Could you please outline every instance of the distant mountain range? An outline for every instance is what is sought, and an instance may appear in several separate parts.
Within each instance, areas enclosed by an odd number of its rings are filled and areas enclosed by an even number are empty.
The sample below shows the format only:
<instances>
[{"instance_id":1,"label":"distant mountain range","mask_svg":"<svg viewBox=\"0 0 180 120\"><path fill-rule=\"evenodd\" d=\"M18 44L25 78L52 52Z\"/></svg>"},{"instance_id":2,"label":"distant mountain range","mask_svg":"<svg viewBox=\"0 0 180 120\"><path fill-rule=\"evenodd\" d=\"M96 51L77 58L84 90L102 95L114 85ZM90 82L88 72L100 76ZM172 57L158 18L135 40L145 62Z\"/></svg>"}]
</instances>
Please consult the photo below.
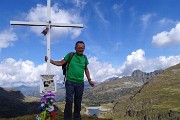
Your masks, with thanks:
<instances>
[{"instance_id":1,"label":"distant mountain range","mask_svg":"<svg viewBox=\"0 0 180 120\"><path fill-rule=\"evenodd\" d=\"M139 119L146 120L152 119L153 120L180 120L180 77L180 64L171 67L164 70L158 70L148 73L138 70L133 71L130 76L125 76L121 78L116 77L110 78L101 83L98 83L95 87L91 88L86 80L85 84L85 89L83 101L87 106L99 106L103 104L111 104L110 111L106 114L106 118L120 119L127 120ZM0 107L1 105L0 118L3 114L7 115L1 111L5 109L9 111L17 109L21 109L30 108L28 112L37 111L30 107L29 104L23 102L24 96L34 96L39 97L39 87L33 87L21 86L16 88L10 89L6 89L0 88ZM63 84L58 84L56 96L58 100L63 101L65 97L65 89ZM16 113L20 115L25 113ZM33 103L36 105L39 103Z\"/></svg>"},{"instance_id":2,"label":"distant mountain range","mask_svg":"<svg viewBox=\"0 0 180 120\"><path fill-rule=\"evenodd\" d=\"M39 95L40 90L39 86L31 87L23 85L21 86L13 88L19 91L21 91L24 96L29 96L40 97L40 93Z\"/></svg>"},{"instance_id":3,"label":"distant mountain range","mask_svg":"<svg viewBox=\"0 0 180 120\"><path fill-rule=\"evenodd\" d=\"M20 91L21 91L21 93L25 96L26 96L39 97L37 98L41 97L40 94L40 90L39 86L31 87L23 85L21 85L21 86L13 88L14 89ZM59 101L64 101L65 97L65 85L62 83L57 83L57 92L55 93L56 97L56 100ZM85 87L86 89L91 87L87 81L85 81Z\"/></svg>"},{"instance_id":4,"label":"distant mountain range","mask_svg":"<svg viewBox=\"0 0 180 120\"><path fill-rule=\"evenodd\" d=\"M97 96L97 94L102 91L98 89L101 87L99 86L103 86L103 88L106 88L106 83L109 86L107 90L109 90L109 94L108 92L105 98L108 96L113 100L132 91L134 91L134 88L141 86L146 82L148 81L157 75L161 74L164 71L162 70L157 70L153 72L147 73L143 72L139 70L135 70L132 74L131 76L125 76L121 78L115 77L109 78L105 80L105 82L100 83L96 83L96 85L93 90L96 94L96 96L90 95L89 95L88 91L91 90L91 87L87 81L85 81L85 89L87 89L85 93L84 94L85 97L83 98L88 98L89 100L89 96L93 97L93 99L96 99L98 97L103 97L100 99L104 99L103 94L101 96ZM41 97L40 96L40 90L39 86L31 87L23 85L21 86L13 88L22 92L21 93L25 96ZM65 98L65 91L64 84L62 83L57 83L57 89L56 96L56 100L61 101L63 101ZM113 99L111 98L111 94L113 93L116 97ZM119 81L118 85L117 83L116 86L117 87L114 87L114 83L118 82ZM113 90L110 90L109 88L113 88ZM115 95L116 92L119 95ZM109 95L110 93L110 97ZM104 102L106 102L105 100Z\"/></svg>"},{"instance_id":5,"label":"distant mountain range","mask_svg":"<svg viewBox=\"0 0 180 120\"><path fill-rule=\"evenodd\" d=\"M39 86L31 87L23 85L21 86L13 88L19 91L21 91L24 96L29 96L36 97L40 98L41 97L40 94L40 87ZM56 100L59 101L63 101L65 97L65 91L64 84L60 83L57 83L57 92L55 93L56 95Z\"/></svg>"},{"instance_id":6,"label":"distant mountain range","mask_svg":"<svg viewBox=\"0 0 180 120\"><path fill-rule=\"evenodd\" d=\"M143 85L158 75L159 75L164 72L162 71L164 70L157 70L153 72L147 73L140 70L136 70L130 75L132 76L124 76L121 78L116 78L116 77L106 80L106 81L99 84L92 89L86 89L84 95L84 101L86 104L95 105L99 105L103 103L105 103L112 102L116 100L120 97L124 96L130 93L133 93L137 91L143 87Z\"/></svg>"}]
</instances>

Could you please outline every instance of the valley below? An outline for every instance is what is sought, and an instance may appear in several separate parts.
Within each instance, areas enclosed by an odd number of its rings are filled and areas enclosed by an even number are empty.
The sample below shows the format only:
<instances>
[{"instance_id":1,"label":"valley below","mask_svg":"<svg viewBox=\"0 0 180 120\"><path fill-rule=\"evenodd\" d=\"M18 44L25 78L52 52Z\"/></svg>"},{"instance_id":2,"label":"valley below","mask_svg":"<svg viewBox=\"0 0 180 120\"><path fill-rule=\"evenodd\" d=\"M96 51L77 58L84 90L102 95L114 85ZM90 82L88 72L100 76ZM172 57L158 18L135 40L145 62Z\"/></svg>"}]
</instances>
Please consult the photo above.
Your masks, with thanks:
<instances>
[{"instance_id":1,"label":"valley below","mask_svg":"<svg viewBox=\"0 0 180 120\"><path fill-rule=\"evenodd\" d=\"M86 87L84 94L82 108L82 119L85 120L180 120L180 63L164 70L158 70L148 73L143 72L139 70L135 70L130 76L124 76L121 78L113 78L113 80L108 80L104 82L97 84L94 88ZM25 88L24 91L19 88L18 89L10 89L0 88L0 107L1 105L0 114L0 120L34 120L38 114L40 114L39 108L40 102L39 103L40 98L36 92L39 91L33 92L33 88ZM63 87L59 88L56 96L58 100L55 104L55 113L58 120L63 120L64 100L64 95L65 91ZM38 90L37 86L34 90ZM32 93L25 93L29 91Z\"/></svg>"}]
</instances>

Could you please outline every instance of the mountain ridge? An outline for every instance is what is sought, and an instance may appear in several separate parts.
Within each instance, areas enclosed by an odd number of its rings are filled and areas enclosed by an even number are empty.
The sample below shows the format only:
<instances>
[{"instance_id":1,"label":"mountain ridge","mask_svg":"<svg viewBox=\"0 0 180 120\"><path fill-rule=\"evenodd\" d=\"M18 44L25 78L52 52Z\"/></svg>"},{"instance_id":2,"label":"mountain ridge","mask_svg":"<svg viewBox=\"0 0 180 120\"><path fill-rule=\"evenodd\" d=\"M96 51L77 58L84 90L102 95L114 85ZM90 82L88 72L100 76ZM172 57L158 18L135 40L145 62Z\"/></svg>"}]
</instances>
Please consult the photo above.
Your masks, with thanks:
<instances>
[{"instance_id":1,"label":"mountain ridge","mask_svg":"<svg viewBox=\"0 0 180 120\"><path fill-rule=\"evenodd\" d=\"M162 71L164 70L156 70L153 72L147 73L140 70L136 70L132 72L131 76L123 76L122 78L118 78L108 81L106 81L95 86L94 88L85 90L84 97L83 101L88 104L91 103L91 105L99 105L103 103L113 102L115 100L120 98L118 97L121 97L125 95L135 93L142 89L143 85L145 84L152 79L157 76L164 72Z\"/></svg>"},{"instance_id":2,"label":"mountain ridge","mask_svg":"<svg viewBox=\"0 0 180 120\"><path fill-rule=\"evenodd\" d=\"M20 116L30 114L34 114L39 113L39 112L38 108L39 104L38 102L29 102L31 103L24 102L25 97L21 92L14 89L4 89L0 87L0 107L1 105L0 114L0 118L8 118Z\"/></svg>"},{"instance_id":3,"label":"mountain ridge","mask_svg":"<svg viewBox=\"0 0 180 120\"><path fill-rule=\"evenodd\" d=\"M150 120L148 119L157 120L179 120L180 118L180 102L179 104L180 98L180 64L165 69L163 73L155 77L146 84L145 85L141 91L140 91L135 94L127 96L116 101L115 101L111 112L109 112L108 116L110 116L113 118L119 118L125 120L130 120L128 119L136 120L140 120L138 119L145 120Z\"/></svg>"},{"instance_id":4,"label":"mountain ridge","mask_svg":"<svg viewBox=\"0 0 180 120\"><path fill-rule=\"evenodd\" d=\"M87 87L84 93L83 103L90 106L95 105L100 105L108 103L112 103L111 109L108 113L106 117L111 119L111 118L119 120L121 119L126 120L132 119L133 120L140 119L144 120L149 119L156 119L158 120L163 119L166 117L170 119L180 119L179 115L180 111L180 103L179 105L180 97L180 92L179 94L180 88L180 64L175 65L164 70L157 70L153 72L147 73L137 70L132 72L131 76L125 76L121 78L116 78L110 79L102 83L100 83L93 88ZM24 96L21 92L14 89L6 89L0 88L1 93L0 96L0 105L2 108L2 110L9 110L9 111L18 109L22 112L15 113L8 117L12 117L25 114L23 111L25 110L27 113L27 108L32 107L33 104L38 108L38 103L37 102L31 104L23 102ZM33 108L28 111L29 114L34 113L40 111L37 109L34 110ZM3 111L0 111L0 117L4 115L7 117L7 113L3 113ZM11 105L7 105L1 101L6 101L6 102L10 101ZM15 96L12 95L17 95L16 99L12 100ZM17 102L11 102L15 100ZM2 95L6 95L9 97L4 96Z\"/></svg>"}]
</instances>

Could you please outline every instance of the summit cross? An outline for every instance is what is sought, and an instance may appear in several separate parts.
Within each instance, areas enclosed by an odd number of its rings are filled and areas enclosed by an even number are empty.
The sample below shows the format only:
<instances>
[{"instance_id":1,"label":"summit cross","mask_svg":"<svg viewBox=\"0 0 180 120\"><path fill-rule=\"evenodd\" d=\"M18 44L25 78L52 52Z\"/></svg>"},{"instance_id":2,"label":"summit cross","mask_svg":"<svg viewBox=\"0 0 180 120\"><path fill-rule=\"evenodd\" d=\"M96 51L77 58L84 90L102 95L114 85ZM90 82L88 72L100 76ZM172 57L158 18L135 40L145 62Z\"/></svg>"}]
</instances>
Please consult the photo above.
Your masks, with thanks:
<instances>
[{"instance_id":1,"label":"summit cross","mask_svg":"<svg viewBox=\"0 0 180 120\"><path fill-rule=\"evenodd\" d=\"M70 27L79 28L83 28L83 24L75 24L59 23L52 23L51 20L51 0L47 0L47 22L33 22L17 21L10 21L11 26L12 25L16 25L29 26L46 26L47 30L48 28L47 37L47 58L48 56L47 65L47 70L46 68L47 74L50 74L50 37L51 39L50 35L51 27Z\"/></svg>"}]
</instances>

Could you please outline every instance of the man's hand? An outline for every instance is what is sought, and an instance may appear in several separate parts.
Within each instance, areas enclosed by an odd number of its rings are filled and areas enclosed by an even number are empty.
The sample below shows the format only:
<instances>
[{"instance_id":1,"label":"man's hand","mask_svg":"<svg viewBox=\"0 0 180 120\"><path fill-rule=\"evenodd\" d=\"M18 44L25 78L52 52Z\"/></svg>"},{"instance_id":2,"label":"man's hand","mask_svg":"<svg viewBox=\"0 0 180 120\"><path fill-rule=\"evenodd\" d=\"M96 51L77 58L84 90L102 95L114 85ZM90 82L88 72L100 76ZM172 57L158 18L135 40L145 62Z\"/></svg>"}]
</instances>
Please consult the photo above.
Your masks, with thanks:
<instances>
[{"instance_id":1,"label":"man's hand","mask_svg":"<svg viewBox=\"0 0 180 120\"><path fill-rule=\"evenodd\" d=\"M93 86L94 88L95 84L93 81L89 80L88 81L92 88Z\"/></svg>"}]
</instances>

